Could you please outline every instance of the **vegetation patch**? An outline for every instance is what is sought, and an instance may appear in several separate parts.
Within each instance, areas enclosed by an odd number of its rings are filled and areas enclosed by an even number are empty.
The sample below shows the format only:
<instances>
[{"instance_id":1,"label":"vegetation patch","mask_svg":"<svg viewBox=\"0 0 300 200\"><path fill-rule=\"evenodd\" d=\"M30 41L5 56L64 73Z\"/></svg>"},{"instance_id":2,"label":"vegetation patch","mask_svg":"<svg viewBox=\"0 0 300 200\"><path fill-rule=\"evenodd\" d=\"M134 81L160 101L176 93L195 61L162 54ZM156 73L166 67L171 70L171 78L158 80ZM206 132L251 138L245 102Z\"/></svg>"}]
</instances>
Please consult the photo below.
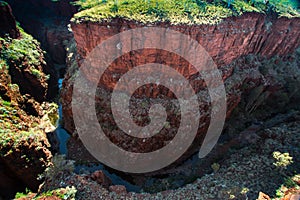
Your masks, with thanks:
<instances>
[{"instance_id":1,"label":"vegetation patch","mask_svg":"<svg viewBox=\"0 0 300 200\"><path fill-rule=\"evenodd\" d=\"M297 174L297 175L290 177L286 178L284 184L281 185L279 189L276 190L276 197L273 199L278 200L284 198L284 196L288 196L289 194L291 195L296 194L294 195L299 195L300 189L300 174Z\"/></svg>"},{"instance_id":2,"label":"vegetation patch","mask_svg":"<svg viewBox=\"0 0 300 200\"><path fill-rule=\"evenodd\" d=\"M45 133L53 127L49 125L51 121L47 112L53 106L53 114L57 105L52 106L47 102L39 103L28 93L20 90L21 85L17 81L23 78L12 79L16 73L24 75L25 82L35 89L33 84L29 81L43 82L45 76L42 64L44 58L38 43L29 35L23 33L22 39L12 39L8 37L2 38L0 42L0 132L0 158L5 161L5 164L11 171L4 170L3 173L11 173L13 177L17 177L24 181L24 187L27 186L32 189L37 187L40 182L37 179L38 175L42 173L50 163L51 153L49 150L50 145Z\"/></svg>"},{"instance_id":3,"label":"vegetation patch","mask_svg":"<svg viewBox=\"0 0 300 200\"><path fill-rule=\"evenodd\" d=\"M14 62L12 63L19 61L23 62L29 65L41 65L44 61L40 58L44 56L39 51L39 42L34 39L33 38L33 37L25 32L20 28L19 29L21 33L22 37L18 39L12 39L8 37L6 38L0 38L0 41L2 41L1 57L9 62ZM21 64L20 67L22 66Z\"/></svg>"},{"instance_id":4,"label":"vegetation patch","mask_svg":"<svg viewBox=\"0 0 300 200\"><path fill-rule=\"evenodd\" d=\"M30 35L25 32L19 27L21 35L19 38L15 39L10 38L8 35L0 39L0 70L3 70L4 65L8 71L8 76L12 75L12 81L20 85L20 90L24 93L32 94L35 92L32 92L29 85L32 84L32 86L37 86L37 90L45 93L48 86L48 81L50 78L50 74L46 74L46 68L47 68L44 55L45 53L40 47L40 43L36 40ZM36 98L40 98L36 95L32 95ZM41 94L40 96L45 95Z\"/></svg>"},{"instance_id":5,"label":"vegetation patch","mask_svg":"<svg viewBox=\"0 0 300 200\"><path fill-rule=\"evenodd\" d=\"M149 22L169 22L172 24L214 24L218 23L223 19L227 17L241 15L246 12L256 12L261 13L276 12L279 16L292 17L300 17L300 13L297 9L297 4L291 0L271 0L267 1L263 0L216 0L212 1L198 0L184 0L180 1L172 0L101 0L97 1L91 0L78 0L73 3L81 7L81 11L74 16L73 21L79 23L82 21L88 21L99 22L104 20L108 20L113 18L120 17L130 20L136 20L144 23Z\"/></svg>"},{"instance_id":6,"label":"vegetation patch","mask_svg":"<svg viewBox=\"0 0 300 200\"><path fill-rule=\"evenodd\" d=\"M8 149L12 150L18 147L21 141L33 140L39 140L39 138L43 136L43 131L37 127L31 127L32 124L38 124L39 120L32 116L27 116L27 114L17 106L11 104L13 103L3 100L0 96L0 156L4 156L9 153ZM26 116L26 122L22 119Z\"/></svg>"},{"instance_id":7,"label":"vegetation patch","mask_svg":"<svg viewBox=\"0 0 300 200\"><path fill-rule=\"evenodd\" d=\"M1 1L0 2L0 6L7 6L9 4L7 2Z\"/></svg>"},{"instance_id":8,"label":"vegetation patch","mask_svg":"<svg viewBox=\"0 0 300 200\"><path fill-rule=\"evenodd\" d=\"M28 190L27 189L25 193L18 192L15 196L15 199L21 199L23 198L33 200L37 200L44 199L48 197L50 198L48 199L54 199L71 200L75 200L75 197L77 190L74 186L70 187L68 186L65 188L61 188L44 192L40 194L35 194Z\"/></svg>"}]
</instances>

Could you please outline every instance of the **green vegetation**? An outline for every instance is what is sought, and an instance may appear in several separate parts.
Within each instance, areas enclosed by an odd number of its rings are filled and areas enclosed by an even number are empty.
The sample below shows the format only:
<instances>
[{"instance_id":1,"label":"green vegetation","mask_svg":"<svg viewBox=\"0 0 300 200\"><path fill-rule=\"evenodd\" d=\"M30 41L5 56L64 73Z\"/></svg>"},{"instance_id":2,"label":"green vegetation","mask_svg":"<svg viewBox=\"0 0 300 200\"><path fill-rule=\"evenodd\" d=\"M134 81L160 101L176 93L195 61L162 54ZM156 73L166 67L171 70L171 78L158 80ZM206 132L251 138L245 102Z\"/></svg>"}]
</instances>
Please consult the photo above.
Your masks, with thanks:
<instances>
[{"instance_id":1,"label":"green vegetation","mask_svg":"<svg viewBox=\"0 0 300 200\"><path fill-rule=\"evenodd\" d=\"M300 191L300 185L297 184L300 183L300 174L294 175L296 176L286 178L284 184L280 185L282 186L276 190L276 199L280 199L284 197L287 193L292 193L296 191Z\"/></svg>"},{"instance_id":2,"label":"green vegetation","mask_svg":"<svg viewBox=\"0 0 300 200\"><path fill-rule=\"evenodd\" d=\"M11 102L6 101L2 101L2 104L5 106L11 106Z\"/></svg>"},{"instance_id":3,"label":"green vegetation","mask_svg":"<svg viewBox=\"0 0 300 200\"><path fill-rule=\"evenodd\" d=\"M4 156L14 152L13 151L20 145L24 142L28 142L32 143L34 142L39 143L44 136L44 130L52 123L51 121L57 120L58 117L54 118L54 113L58 111L54 109L58 107L55 103L50 104L52 115L48 114L48 113L40 120L34 116L28 115L22 110L16 106L12 102L4 101L0 96L0 156ZM26 120L24 121L25 116Z\"/></svg>"},{"instance_id":4,"label":"green vegetation","mask_svg":"<svg viewBox=\"0 0 300 200\"><path fill-rule=\"evenodd\" d=\"M28 139L32 139L34 140L39 138L42 134L42 130L39 129L39 127L32 128L28 128L28 126L20 117L20 115L26 115L24 112L10 102L3 100L0 96L0 155L4 155L8 153L10 153L5 150L7 147L13 147L19 145L19 141L27 141ZM32 116L28 116L28 120L32 122L38 123L38 121ZM3 152L1 151L4 150Z\"/></svg>"},{"instance_id":5,"label":"green vegetation","mask_svg":"<svg viewBox=\"0 0 300 200\"><path fill-rule=\"evenodd\" d=\"M0 156L4 156L14 152L15 149L24 142L39 142L44 136L44 130L48 124L38 117L27 114L24 105L24 101L27 98L20 93L18 85L11 82L11 69L18 68L25 73L29 73L40 79L49 79L49 75L45 75L41 65L45 64L43 52L40 48L40 45L33 37L26 33L19 27L21 34L21 38L13 39L8 36L0 39L0 85L2 85L2 91L6 94L0 97Z\"/></svg>"},{"instance_id":6,"label":"green vegetation","mask_svg":"<svg viewBox=\"0 0 300 200\"><path fill-rule=\"evenodd\" d=\"M299 7L297 1L287 0L269 0L270 3L269 4L270 6L266 8L271 9L276 12L282 17L286 17L290 18L295 17L300 17L300 13L299 9L296 8Z\"/></svg>"},{"instance_id":7,"label":"green vegetation","mask_svg":"<svg viewBox=\"0 0 300 200\"><path fill-rule=\"evenodd\" d=\"M273 152L273 158L277 161L272 164L275 165L277 170L279 170L280 174L284 177L284 182L279 189L276 190L276 197L281 198L282 198L288 193L295 191L299 191L300 189L300 185L298 185L300 182L300 175L298 174L297 174L292 177L285 172L284 170L286 170L288 166L292 164L293 162L293 157L291 157L289 153L282 153L278 151L274 151L276 152Z\"/></svg>"},{"instance_id":8,"label":"green vegetation","mask_svg":"<svg viewBox=\"0 0 300 200\"><path fill-rule=\"evenodd\" d=\"M52 121L57 120L54 114L58 107L55 103L47 104L49 108L49 112L46 107L44 111L46 113L44 117L40 119L34 116L28 115L24 110L20 109L18 100L22 101L22 97L19 90L19 86L10 82L8 66L6 62L0 58L1 67L0 76L0 84L5 85L8 91L9 96L13 97L11 100L3 99L4 97L0 96L0 156L4 156L12 152L16 148L23 142L30 141L34 141L38 142L44 135L44 130ZM51 115L47 114L51 112ZM48 119L49 123L46 123Z\"/></svg>"},{"instance_id":9,"label":"green vegetation","mask_svg":"<svg viewBox=\"0 0 300 200\"><path fill-rule=\"evenodd\" d=\"M21 38L13 39L8 36L0 39L0 70L4 70L4 65L7 70L10 67L16 68L20 68L24 73L28 72L35 76L39 80L46 80L46 81L50 79L50 75L46 75L43 71L43 67L46 63L45 64L44 53L40 47L40 43L36 40L30 35L25 32L19 26L18 28L21 34Z\"/></svg>"},{"instance_id":10,"label":"green vegetation","mask_svg":"<svg viewBox=\"0 0 300 200\"><path fill-rule=\"evenodd\" d=\"M277 162L273 163L277 168L284 168L284 169L289 165L293 163L293 158L288 154L290 153L283 153L276 151L274 152L273 153L273 157L276 161Z\"/></svg>"},{"instance_id":11,"label":"green vegetation","mask_svg":"<svg viewBox=\"0 0 300 200\"><path fill-rule=\"evenodd\" d=\"M1 43L3 43L0 57L5 60L6 60L11 63L20 62L25 63L31 65L39 65L43 62L40 58L43 56L39 50L39 46L40 44L30 35L26 33L20 28L19 27L22 37L18 39L4 38L0 39ZM23 65L19 65L20 67Z\"/></svg>"},{"instance_id":12,"label":"green vegetation","mask_svg":"<svg viewBox=\"0 0 300 200\"><path fill-rule=\"evenodd\" d=\"M0 2L0 6L7 6L9 4L7 2L1 1Z\"/></svg>"},{"instance_id":13,"label":"green vegetation","mask_svg":"<svg viewBox=\"0 0 300 200\"><path fill-rule=\"evenodd\" d=\"M0 60L0 70L1 70L5 67L7 66L5 61L1 59Z\"/></svg>"},{"instance_id":14,"label":"green vegetation","mask_svg":"<svg viewBox=\"0 0 300 200\"><path fill-rule=\"evenodd\" d=\"M15 196L15 199L26 197L30 192L31 194L31 192L27 187L25 190L25 193L21 192L17 192Z\"/></svg>"},{"instance_id":15,"label":"green vegetation","mask_svg":"<svg viewBox=\"0 0 300 200\"><path fill-rule=\"evenodd\" d=\"M41 79L42 78L42 74L41 73L38 69L32 68L30 70L32 74L38 78L39 79Z\"/></svg>"},{"instance_id":16,"label":"green vegetation","mask_svg":"<svg viewBox=\"0 0 300 200\"><path fill-rule=\"evenodd\" d=\"M173 24L214 24L219 22L223 19L227 17L240 15L246 12L250 12L267 13L271 11L277 12L280 16L293 17L300 17L300 14L296 4L290 0L271 0L267 1L263 0L215 0L210 3L204 0L184 0L180 1L174 0L96 0L78 0L73 3L81 7L81 11L74 16L73 21L79 23L85 20L97 22L104 20L108 20L113 18L120 17L131 20L136 20L144 23L151 22L156 22L160 21L165 22L169 22Z\"/></svg>"},{"instance_id":17,"label":"green vegetation","mask_svg":"<svg viewBox=\"0 0 300 200\"><path fill-rule=\"evenodd\" d=\"M75 196L77 192L77 190L74 186L70 187L68 186L65 188L61 188L44 192L40 194L35 194L30 191L27 188L25 193L19 192L15 195L15 199L21 198L25 198L29 196L31 196L33 197L29 199L36 200L43 199L47 197L57 197L62 200L75 200Z\"/></svg>"}]
</instances>

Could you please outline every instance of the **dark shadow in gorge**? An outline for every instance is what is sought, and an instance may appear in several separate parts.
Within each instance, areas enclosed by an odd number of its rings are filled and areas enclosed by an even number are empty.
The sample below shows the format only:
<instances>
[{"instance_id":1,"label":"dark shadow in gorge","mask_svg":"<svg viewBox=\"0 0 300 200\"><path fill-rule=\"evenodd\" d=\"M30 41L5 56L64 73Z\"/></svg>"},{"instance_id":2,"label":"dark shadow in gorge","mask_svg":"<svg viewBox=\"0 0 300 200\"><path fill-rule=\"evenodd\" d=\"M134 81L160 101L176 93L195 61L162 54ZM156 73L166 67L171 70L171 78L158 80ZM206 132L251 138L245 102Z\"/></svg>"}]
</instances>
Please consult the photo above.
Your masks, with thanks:
<instances>
[{"instance_id":1,"label":"dark shadow in gorge","mask_svg":"<svg viewBox=\"0 0 300 200\"><path fill-rule=\"evenodd\" d=\"M55 2L50 0L41 1L29 0L6 0L11 6L16 19L24 30L30 34L41 43L43 49L47 52L46 54L48 58L48 64L52 64L60 78L63 78L65 72L66 52L65 47L65 43L73 37L72 33L68 29L68 25L72 16L76 12L77 8L71 5L72 0L63 0Z\"/></svg>"}]
</instances>

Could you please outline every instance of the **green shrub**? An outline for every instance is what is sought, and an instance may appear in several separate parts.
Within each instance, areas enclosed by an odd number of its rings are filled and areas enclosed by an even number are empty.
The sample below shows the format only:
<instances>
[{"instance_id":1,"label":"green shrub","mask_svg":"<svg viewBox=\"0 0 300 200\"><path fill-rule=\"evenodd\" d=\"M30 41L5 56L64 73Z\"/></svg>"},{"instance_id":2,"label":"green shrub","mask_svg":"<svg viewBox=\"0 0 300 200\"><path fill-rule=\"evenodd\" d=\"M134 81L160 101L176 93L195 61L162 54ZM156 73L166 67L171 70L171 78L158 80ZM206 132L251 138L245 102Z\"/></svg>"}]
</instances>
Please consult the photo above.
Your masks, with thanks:
<instances>
[{"instance_id":1,"label":"green shrub","mask_svg":"<svg viewBox=\"0 0 300 200\"><path fill-rule=\"evenodd\" d=\"M298 10L297 9L297 5L294 1L290 0L269 0L270 4L272 10L278 13L279 13L280 16L285 17L291 18L294 17L300 17L300 14Z\"/></svg>"},{"instance_id":2,"label":"green shrub","mask_svg":"<svg viewBox=\"0 0 300 200\"><path fill-rule=\"evenodd\" d=\"M15 200L16 199L22 198L27 196L28 195L22 192L17 192L15 196Z\"/></svg>"},{"instance_id":3,"label":"green shrub","mask_svg":"<svg viewBox=\"0 0 300 200\"><path fill-rule=\"evenodd\" d=\"M263 9L260 9L260 7L257 8L251 5L251 1L249 2L248 2L241 0L235 0L232 4L234 11L237 12L240 16L242 13L249 12L263 12Z\"/></svg>"},{"instance_id":4,"label":"green shrub","mask_svg":"<svg viewBox=\"0 0 300 200\"><path fill-rule=\"evenodd\" d=\"M2 104L2 105L10 107L8 106L11 106L11 102L5 101L3 99Z\"/></svg>"},{"instance_id":5,"label":"green shrub","mask_svg":"<svg viewBox=\"0 0 300 200\"><path fill-rule=\"evenodd\" d=\"M299 182L300 174L297 174L291 177L286 177L284 180L284 184L281 185L276 191L276 197L280 198L279 199L283 198L286 194L286 191L289 189L296 191L298 190L298 191L300 190L300 186L297 183Z\"/></svg>"},{"instance_id":6,"label":"green shrub","mask_svg":"<svg viewBox=\"0 0 300 200\"><path fill-rule=\"evenodd\" d=\"M280 168L284 168L284 169L289 165L293 163L293 158L288 154L290 153L283 153L276 151L274 152L273 153L273 157L276 161L277 162L273 163L276 167Z\"/></svg>"}]
</instances>

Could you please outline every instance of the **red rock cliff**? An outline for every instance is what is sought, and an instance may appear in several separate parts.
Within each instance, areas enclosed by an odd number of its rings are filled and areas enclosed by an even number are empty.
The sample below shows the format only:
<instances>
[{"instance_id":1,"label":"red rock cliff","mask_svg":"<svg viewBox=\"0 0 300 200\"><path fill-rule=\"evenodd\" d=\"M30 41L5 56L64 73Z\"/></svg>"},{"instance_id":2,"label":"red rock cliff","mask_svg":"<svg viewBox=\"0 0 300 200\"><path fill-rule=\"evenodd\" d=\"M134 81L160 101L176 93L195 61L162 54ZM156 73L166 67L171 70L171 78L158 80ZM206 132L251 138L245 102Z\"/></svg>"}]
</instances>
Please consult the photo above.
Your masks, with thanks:
<instances>
[{"instance_id":1,"label":"red rock cliff","mask_svg":"<svg viewBox=\"0 0 300 200\"><path fill-rule=\"evenodd\" d=\"M260 72L257 58L248 60L243 56L251 54L267 58L286 55L292 53L300 44L300 18L289 19L272 17L260 14L249 13L241 16L228 18L218 25L172 25L165 23L157 23L156 26L168 28L188 35L199 42L213 58L221 72L225 84L227 95L227 117L229 117L233 109L239 104L242 94L254 88L263 91L273 90L284 86L277 83L272 75L264 74ZM174 68L185 76L190 82L201 101L199 110L201 110L200 125L197 136L192 146L185 155L190 155L198 149L207 129L210 119L210 104L205 84L199 77L192 66L185 60L174 54L160 50L146 49L123 55L111 64L108 71L102 76L101 80L90 80L99 82L101 87L95 97L99 107L98 120L101 124L106 124L103 128L110 140L124 149L134 152L149 152L161 148L174 137L180 119L172 114L168 116L170 127L162 130L159 134L145 140L134 138L123 134L121 130L117 128L110 110L110 94L121 75L136 66L152 62L164 64ZM78 24L71 24L78 50L72 54L74 59L80 60L86 57L91 50L107 38L126 30L149 25L121 19L114 19L108 22L97 23L85 22ZM147 108L140 108L139 100L147 98L156 99L161 94L171 102L174 97L168 89L151 85L151 92L148 87L141 87L132 98L131 109L139 109L133 112L133 116L138 124L142 124L148 121ZM72 110L71 105L73 77L77 69L74 65L68 69L62 92L62 100L65 128L72 133L75 129L72 119ZM177 108L158 99L158 103L163 103L170 113L175 112ZM248 109L253 108L251 102ZM97 73L97 69L93 70Z\"/></svg>"},{"instance_id":2,"label":"red rock cliff","mask_svg":"<svg viewBox=\"0 0 300 200\"><path fill-rule=\"evenodd\" d=\"M289 19L272 17L260 14L252 13L247 13L239 17L231 17L226 19L221 23L217 25L197 25L193 26L179 25L172 25L164 23L158 23L157 26L161 27L170 28L188 35L199 42L213 58L216 63L221 64L228 64L235 59L243 55L252 54L259 54L263 56L270 57L277 55L284 55L292 52L300 45L300 19L298 18ZM122 31L134 28L142 27L147 25L128 21L123 19L115 19L110 22L102 23L101 24L95 23L84 22L80 24L72 24L72 28L77 45L78 52L83 58L89 52L98 44L109 37Z\"/></svg>"}]
</instances>

